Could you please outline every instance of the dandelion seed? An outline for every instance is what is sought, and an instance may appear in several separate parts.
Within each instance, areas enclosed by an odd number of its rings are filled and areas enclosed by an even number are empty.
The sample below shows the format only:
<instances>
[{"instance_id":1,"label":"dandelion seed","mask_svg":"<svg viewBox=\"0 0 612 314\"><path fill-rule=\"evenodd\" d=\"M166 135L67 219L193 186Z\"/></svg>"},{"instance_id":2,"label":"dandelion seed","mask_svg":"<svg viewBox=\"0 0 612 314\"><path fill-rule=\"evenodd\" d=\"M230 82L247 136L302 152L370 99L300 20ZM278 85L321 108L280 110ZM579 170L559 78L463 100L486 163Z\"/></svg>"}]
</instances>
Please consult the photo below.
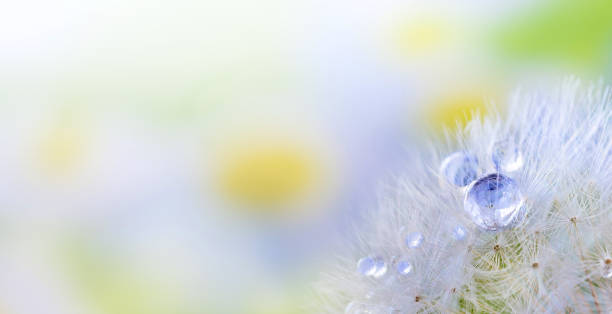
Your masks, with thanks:
<instances>
[{"instance_id":1,"label":"dandelion seed","mask_svg":"<svg viewBox=\"0 0 612 314\"><path fill-rule=\"evenodd\" d=\"M603 261L602 270L602 276L605 278L612 278L612 259L608 258L607 258Z\"/></svg>"}]
</instances>

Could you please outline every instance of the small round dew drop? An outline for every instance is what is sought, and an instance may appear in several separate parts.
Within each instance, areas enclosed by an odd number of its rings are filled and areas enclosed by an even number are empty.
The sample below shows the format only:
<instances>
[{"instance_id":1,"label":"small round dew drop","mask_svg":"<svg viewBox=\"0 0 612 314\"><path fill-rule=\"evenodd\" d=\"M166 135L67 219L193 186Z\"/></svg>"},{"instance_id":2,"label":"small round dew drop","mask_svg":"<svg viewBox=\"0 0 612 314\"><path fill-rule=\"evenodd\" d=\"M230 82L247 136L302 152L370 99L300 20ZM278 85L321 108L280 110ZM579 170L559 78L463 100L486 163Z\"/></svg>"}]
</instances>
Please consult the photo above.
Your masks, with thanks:
<instances>
[{"instance_id":1,"label":"small round dew drop","mask_svg":"<svg viewBox=\"0 0 612 314\"><path fill-rule=\"evenodd\" d=\"M523 197L516 182L512 179L502 174L490 174L474 182L469 186L464 199L464 210L470 215L473 222L484 230L494 231L515 226L523 220L525 216L525 210Z\"/></svg>"},{"instance_id":2,"label":"small round dew drop","mask_svg":"<svg viewBox=\"0 0 612 314\"><path fill-rule=\"evenodd\" d=\"M357 264L357 272L362 275L368 277L379 278L383 276L387 271L387 267L386 263L382 258L378 257L374 257L368 256L369 257L364 257L359 260Z\"/></svg>"},{"instance_id":3,"label":"small round dew drop","mask_svg":"<svg viewBox=\"0 0 612 314\"><path fill-rule=\"evenodd\" d=\"M363 303L354 301L350 301L352 302L348 303L345 309L345 314L362 314L371 313L368 309L367 305Z\"/></svg>"},{"instance_id":4,"label":"small round dew drop","mask_svg":"<svg viewBox=\"0 0 612 314\"><path fill-rule=\"evenodd\" d=\"M440 171L441 175L450 183L459 187L464 187L476 180L478 172L478 161L475 156L466 152L459 151L448 156L441 162Z\"/></svg>"},{"instance_id":5,"label":"small round dew drop","mask_svg":"<svg viewBox=\"0 0 612 314\"><path fill-rule=\"evenodd\" d=\"M452 234L453 238L458 241L462 241L466 237L467 233L467 231L464 227L460 225L456 225L453 229Z\"/></svg>"},{"instance_id":6,"label":"small round dew drop","mask_svg":"<svg viewBox=\"0 0 612 314\"><path fill-rule=\"evenodd\" d=\"M494 143L492 149L491 153L491 157L497 171L512 172L517 170L522 167L524 162L522 154L518 146L513 141L507 140L503 140Z\"/></svg>"},{"instance_id":7,"label":"small round dew drop","mask_svg":"<svg viewBox=\"0 0 612 314\"><path fill-rule=\"evenodd\" d=\"M413 269L413 268L412 264L408 261L399 261L397 265L397 271L400 275L405 276L406 276L412 273Z\"/></svg>"},{"instance_id":8,"label":"small round dew drop","mask_svg":"<svg viewBox=\"0 0 612 314\"><path fill-rule=\"evenodd\" d=\"M413 232L409 234L406 237L405 241L407 246L412 249L420 247L424 239L423 235L419 232Z\"/></svg>"}]
</instances>

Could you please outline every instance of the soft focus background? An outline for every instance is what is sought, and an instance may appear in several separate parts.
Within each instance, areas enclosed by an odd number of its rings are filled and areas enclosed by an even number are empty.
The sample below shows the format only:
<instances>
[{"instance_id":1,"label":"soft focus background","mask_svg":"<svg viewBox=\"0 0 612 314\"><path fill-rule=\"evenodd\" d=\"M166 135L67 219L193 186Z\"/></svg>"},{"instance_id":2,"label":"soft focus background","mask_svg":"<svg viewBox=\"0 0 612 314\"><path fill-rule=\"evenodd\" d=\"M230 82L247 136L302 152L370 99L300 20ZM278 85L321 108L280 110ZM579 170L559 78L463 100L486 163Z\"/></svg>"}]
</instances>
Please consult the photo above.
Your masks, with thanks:
<instances>
[{"instance_id":1,"label":"soft focus background","mask_svg":"<svg viewBox=\"0 0 612 314\"><path fill-rule=\"evenodd\" d=\"M403 168L429 139L442 137L445 128L452 130L471 118L474 111L486 114L485 104L496 104L503 111L504 97L519 83L533 86L570 73L589 79L612 77L612 2L607 0L545 1L398 1L162 0L154 1L22 0L3 3L0 18L0 314L55 313L59 314L252 313L308 313L309 284L332 252L330 247L360 210L376 205L377 184Z\"/></svg>"}]
</instances>

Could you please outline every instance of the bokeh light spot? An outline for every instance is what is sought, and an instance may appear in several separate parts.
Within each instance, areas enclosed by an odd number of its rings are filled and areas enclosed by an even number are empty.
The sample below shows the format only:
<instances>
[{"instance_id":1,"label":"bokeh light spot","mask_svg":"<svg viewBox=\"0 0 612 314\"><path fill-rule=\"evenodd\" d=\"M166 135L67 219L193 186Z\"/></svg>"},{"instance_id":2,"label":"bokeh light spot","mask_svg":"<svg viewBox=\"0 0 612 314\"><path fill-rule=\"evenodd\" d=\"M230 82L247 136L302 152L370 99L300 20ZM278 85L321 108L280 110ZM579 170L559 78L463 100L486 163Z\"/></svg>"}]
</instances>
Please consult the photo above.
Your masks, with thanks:
<instances>
[{"instance_id":1,"label":"bokeh light spot","mask_svg":"<svg viewBox=\"0 0 612 314\"><path fill-rule=\"evenodd\" d=\"M413 56L426 55L437 51L443 47L451 38L451 31L447 22L439 19L428 18L426 19L415 20L400 26L397 32L397 38L398 44L402 52L408 55Z\"/></svg>"},{"instance_id":2,"label":"bokeh light spot","mask_svg":"<svg viewBox=\"0 0 612 314\"><path fill-rule=\"evenodd\" d=\"M428 123L437 131L441 131L445 129L453 129L465 127L468 122L477 117L485 114L487 108L483 94L465 92L456 94L448 94L444 95L432 103L427 110L426 114Z\"/></svg>"},{"instance_id":3,"label":"bokeh light spot","mask_svg":"<svg viewBox=\"0 0 612 314\"><path fill-rule=\"evenodd\" d=\"M67 174L73 171L77 167L84 156L85 150L85 142L81 133L73 128L68 126L63 126L59 125L52 128L45 133L38 141L36 145L36 157L39 168L42 172L48 175L58 175Z\"/></svg>"},{"instance_id":4,"label":"bokeh light spot","mask_svg":"<svg viewBox=\"0 0 612 314\"><path fill-rule=\"evenodd\" d=\"M275 212L287 205L304 197L317 180L317 163L314 154L306 149L287 143L265 143L252 145L244 149L236 149L230 152L227 158L220 162L219 184L224 195L229 199L247 207L262 212Z\"/></svg>"}]
</instances>

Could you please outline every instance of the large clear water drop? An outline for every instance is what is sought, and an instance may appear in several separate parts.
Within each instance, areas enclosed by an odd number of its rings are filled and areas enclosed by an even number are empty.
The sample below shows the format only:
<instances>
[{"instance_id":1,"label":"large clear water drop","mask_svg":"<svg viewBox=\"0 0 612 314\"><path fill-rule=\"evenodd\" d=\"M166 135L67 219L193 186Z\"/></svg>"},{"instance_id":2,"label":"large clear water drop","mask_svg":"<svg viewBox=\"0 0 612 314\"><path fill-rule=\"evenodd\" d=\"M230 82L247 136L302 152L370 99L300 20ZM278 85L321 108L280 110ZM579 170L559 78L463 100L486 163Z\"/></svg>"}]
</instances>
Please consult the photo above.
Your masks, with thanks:
<instances>
[{"instance_id":1,"label":"large clear water drop","mask_svg":"<svg viewBox=\"0 0 612 314\"><path fill-rule=\"evenodd\" d=\"M524 200L517 184L514 180L502 174L490 174L473 182L468 188L464 201L464 208L471 217L474 223L483 229L493 231L502 229L512 227L522 221L525 215Z\"/></svg>"}]
</instances>

